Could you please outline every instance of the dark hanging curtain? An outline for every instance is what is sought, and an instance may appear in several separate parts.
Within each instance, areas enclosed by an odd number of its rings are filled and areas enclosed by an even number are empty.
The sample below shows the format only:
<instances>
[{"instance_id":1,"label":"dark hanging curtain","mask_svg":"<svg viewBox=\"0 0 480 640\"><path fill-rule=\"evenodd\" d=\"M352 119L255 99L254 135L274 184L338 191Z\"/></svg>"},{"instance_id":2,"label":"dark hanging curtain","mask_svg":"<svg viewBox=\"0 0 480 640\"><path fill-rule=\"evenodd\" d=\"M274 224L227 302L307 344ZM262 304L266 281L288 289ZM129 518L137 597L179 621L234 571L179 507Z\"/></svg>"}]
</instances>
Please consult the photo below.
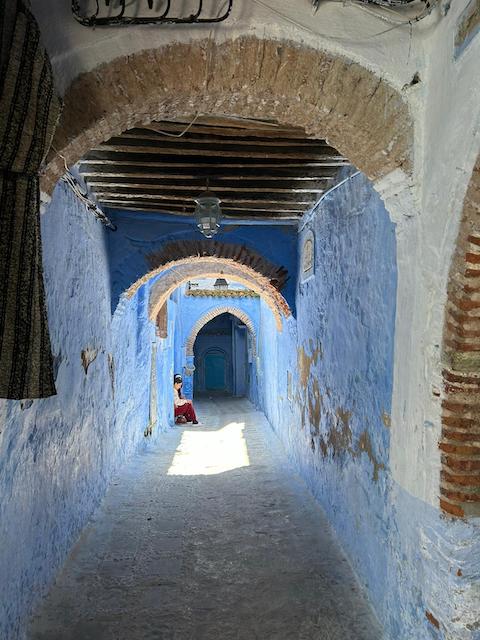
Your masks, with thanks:
<instances>
[{"instance_id":1,"label":"dark hanging curtain","mask_svg":"<svg viewBox=\"0 0 480 640\"><path fill-rule=\"evenodd\" d=\"M21 0L1 0L0 5L0 397L14 399L46 397L55 394L52 360L45 305L40 234L38 172L49 148L60 111L60 102L55 93L52 72L48 57L40 42L38 25Z\"/></svg>"}]
</instances>

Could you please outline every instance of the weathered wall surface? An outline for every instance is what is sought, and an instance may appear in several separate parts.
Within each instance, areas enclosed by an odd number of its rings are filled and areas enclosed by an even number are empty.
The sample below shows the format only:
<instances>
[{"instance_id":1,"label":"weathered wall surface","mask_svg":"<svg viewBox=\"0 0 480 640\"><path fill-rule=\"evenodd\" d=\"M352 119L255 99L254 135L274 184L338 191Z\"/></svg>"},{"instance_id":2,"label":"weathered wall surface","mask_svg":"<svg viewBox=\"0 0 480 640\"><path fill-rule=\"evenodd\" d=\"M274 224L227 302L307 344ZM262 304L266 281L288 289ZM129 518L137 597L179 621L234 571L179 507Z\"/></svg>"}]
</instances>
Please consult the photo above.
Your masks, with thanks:
<instances>
[{"instance_id":1,"label":"weathered wall surface","mask_svg":"<svg viewBox=\"0 0 480 640\"><path fill-rule=\"evenodd\" d=\"M148 426L151 345L155 330L147 320L148 296L141 290L137 296L127 302L112 321L110 310L110 285L104 229L63 185L58 185L51 204L42 219L46 289L53 350L55 355L57 395L47 399L31 401L0 401L0 638L7 640L20 638L27 614L53 577L79 533L98 504L114 471L127 456L144 443L144 429Z\"/></svg>"},{"instance_id":2,"label":"weathered wall surface","mask_svg":"<svg viewBox=\"0 0 480 640\"><path fill-rule=\"evenodd\" d=\"M261 365L265 387L277 384L266 396L265 409L310 486L320 501L365 583L369 584L372 600L378 605L385 591L388 562L387 531L383 516L388 500L389 431L392 387L396 282L395 230L381 201L363 176L357 175L324 199L317 212L299 236L300 248L308 230L313 230L315 241L315 274L297 287L298 318L287 323L287 330L275 340L275 333L269 322L269 315L261 314Z\"/></svg>"},{"instance_id":3,"label":"weathered wall surface","mask_svg":"<svg viewBox=\"0 0 480 640\"><path fill-rule=\"evenodd\" d=\"M188 43L192 50L182 78L199 62L193 53L196 43L208 37L212 45L199 56L206 61L216 45L249 37L283 41L318 51L320 61L324 52L361 65L363 73L370 72L400 93L414 122L410 149L414 167L410 183L399 171L386 176L376 186L387 197L389 210L398 224L398 289L395 378L392 406L392 471L397 481L409 492L435 506L438 502L438 473L441 466L437 443L441 433L441 408L438 390L441 384L440 354L449 265L456 241L462 203L472 166L480 148L480 86L477 69L480 52L480 37L473 35L467 45L455 50L459 21L469 0L438 4L431 16L411 26L386 25L383 19L374 16L376 9L325 1L313 17L310 3L266 2L259 0L237 3L229 21L213 27L177 28L85 29L72 20L69 6L59 0L34 0L32 4L53 63L58 86L62 94L82 74L96 69L97 83L103 88L101 65L117 60L118 65L109 77L121 100L135 83L128 65L139 51L156 51L176 43ZM322 82L322 73L314 80L321 64L309 64L298 72L289 70L290 59L282 61L280 54L271 67L302 81L298 94L301 98L292 113L291 124L307 118L311 129L322 135L317 119L333 108L345 122L333 131L343 131L339 148L351 149L351 139L358 133L351 121L366 118L365 131L370 131L392 100L388 99L369 116L370 97L362 100L354 89L354 109L346 118L341 106L355 83L352 79L327 81L327 90L316 97L321 113L314 116L312 104L306 111L304 105ZM206 108L214 84L223 87L225 102L234 111L238 105L227 102L238 79L239 69L223 78L221 61L214 61L215 73L197 73L193 80L188 79L189 99L175 95L175 83L168 92L174 114L183 109L183 116ZM251 104L263 105L262 89L270 85L269 63L265 69L261 52L243 56L250 68L258 68L259 80L242 85L239 100L247 101L244 86L257 93ZM390 142L403 123L397 108L380 128ZM145 109L157 109L167 78L177 79L176 60L169 61L153 104ZM108 113L111 92L104 91L104 102L91 96L91 110ZM107 137L112 125L100 117L97 134ZM262 117L278 117L278 105L262 110ZM351 158L365 171L369 153ZM86 85L79 84L76 105L83 101ZM145 55L146 69L151 69L155 53ZM77 105L76 120L91 112ZM388 144L382 151L388 155Z\"/></svg>"},{"instance_id":4,"label":"weathered wall surface","mask_svg":"<svg viewBox=\"0 0 480 640\"><path fill-rule=\"evenodd\" d=\"M269 312L261 302L260 343L261 397L268 417L285 444L295 464L322 505L369 594L390 639L474 638L473 623L476 567L470 568L465 578L466 559L475 557L475 527L461 523L452 524L440 516L440 511L415 498L395 482L390 469L391 400L393 384L394 332L396 293L396 233L382 202L362 175L353 178L324 199L317 212L299 236L300 249L308 231L313 229L315 240L315 275L297 287L297 319L287 320L283 334L277 334Z\"/></svg>"}]
</instances>

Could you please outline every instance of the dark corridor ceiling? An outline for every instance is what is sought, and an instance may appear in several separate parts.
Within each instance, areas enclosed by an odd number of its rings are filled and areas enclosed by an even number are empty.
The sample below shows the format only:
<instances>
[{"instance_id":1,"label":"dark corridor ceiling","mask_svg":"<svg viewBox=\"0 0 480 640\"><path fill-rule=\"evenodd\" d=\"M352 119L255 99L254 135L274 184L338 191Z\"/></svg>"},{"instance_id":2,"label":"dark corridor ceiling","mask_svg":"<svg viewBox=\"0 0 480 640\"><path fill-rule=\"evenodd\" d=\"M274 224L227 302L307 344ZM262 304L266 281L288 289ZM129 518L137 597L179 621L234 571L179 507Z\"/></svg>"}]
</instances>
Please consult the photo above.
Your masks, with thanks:
<instances>
[{"instance_id":1,"label":"dark corridor ceiling","mask_svg":"<svg viewBox=\"0 0 480 640\"><path fill-rule=\"evenodd\" d=\"M92 150L81 162L80 171L102 207L144 211L163 211L180 215L192 216L195 204L192 199L205 190L208 178L210 188L222 201L221 207L225 216L232 218L299 218L316 202L323 192L335 184L335 178L340 167L350 163L323 140L307 138L303 129L281 126L273 122L234 119L220 116L202 116L196 118L194 124L182 135L189 124L187 120L164 121L153 123L143 128L134 128Z\"/></svg>"}]
</instances>

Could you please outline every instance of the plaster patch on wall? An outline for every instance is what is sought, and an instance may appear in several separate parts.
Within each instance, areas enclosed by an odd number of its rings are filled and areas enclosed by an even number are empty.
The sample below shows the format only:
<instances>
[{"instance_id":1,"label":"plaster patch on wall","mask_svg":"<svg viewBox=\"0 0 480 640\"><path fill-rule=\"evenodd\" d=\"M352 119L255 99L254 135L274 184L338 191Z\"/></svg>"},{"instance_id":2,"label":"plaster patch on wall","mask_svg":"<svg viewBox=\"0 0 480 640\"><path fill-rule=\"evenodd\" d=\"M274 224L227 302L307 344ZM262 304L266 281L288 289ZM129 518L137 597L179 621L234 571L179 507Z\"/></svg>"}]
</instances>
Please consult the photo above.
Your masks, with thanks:
<instances>
[{"instance_id":1,"label":"plaster patch on wall","mask_svg":"<svg viewBox=\"0 0 480 640\"><path fill-rule=\"evenodd\" d=\"M362 453L366 453L370 461L373 466L373 478L374 482L377 482L379 477L379 470L384 470L386 466L382 463L379 463L375 456L373 452L373 448L370 436L367 430L364 430L361 434L358 443L358 447L356 451L356 455L360 455Z\"/></svg>"},{"instance_id":2,"label":"plaster patch on wall","mask_svg":"<svg viewBox=\"0 0 480 640\"><path fill-rule=\"evenodd\" d=\"M313 428L313 432L318 435L321 417L321 396L320 392L318 379L314 378L312 385L312 389L308 392L308 405L310 424Z\"/></svg>"},{"instance_id":3,"label":"plaster patch on wall","mask_svg":"<svg viewBox=\"0 0 480 640\"><path fill-rule=\"evenodd\" d=\"M344 454L348 454L354 459L359 457L362 453L366 453L369 460L373 467L373 479L376 483L379 478L379 471L385 469L384 463L379 462L374 452L371 437L367 429L362 431L355 445L353 447L353 433L350 424L352 413L338 407L333 425L329 430L325 439L322 435L319 440L319 446L323 457L327 457L330 448L332 455L332 459L339 458Z\"/></svg>"},{"instance_id":4,"label":"plaster patch on wall","mask_svg":"<svg viewBox=\"0 0 480 640\"><path fill-rule=\"evenodd\" d=\"M455 59L459 57L478 33L480 30L480 0L471 0L460 16L456 28L454 46L454 53Z\"/></svg>"},{"instance_id":5,"label":"plaster patch on wall","mask_svg":"<svg viewBox=\"0 0 480 640\"><path fill-rule=\"evenodd\" d=\"M90 365L97 357L98 353L98 349L89 347L81 351L81 357L82 365L86 375Z\"/></svg>"},{"instance_id":6,"label":"plaster patch on wall","mask_svg":"<svg viewBox=\"0 0 480 640\"><path fill-rule=\"evenodd\" d=\"M349 423L352 413L341 408L338 408L336 414L336 418L335 425L329 430L327 441L332 450L332 456L337 457L343 453L347 452L353 455L353 450L351 446L352 442L352 432Z\"/></svg>"},{"instance_id":7,"label":"plaster patch on wall","mask_svg":"<svg viewBox=\"0 0 480 640\"><path fill-rule=\"evenodd\" d=\"M439 621L435 618L431 612L427 611L425 613L427 619L435 628L439 629L440 627Z\"/></svg>"},{"instance_id":8,"label":"plaster patch on wall","mask_svg":"<svg viewBox=\"0 0 480 640\"><path fill-rule=\"evenodd\" d=\"M313 351L311 356L308 356L303 346L297 347L297 362L299 374L299 382L302 388L306 388L308 384L312 365L316 365L320 354L321 354L321 347L317 346ZM312 346L312 341L309 346Z\"/></svg>"}]
</instances>

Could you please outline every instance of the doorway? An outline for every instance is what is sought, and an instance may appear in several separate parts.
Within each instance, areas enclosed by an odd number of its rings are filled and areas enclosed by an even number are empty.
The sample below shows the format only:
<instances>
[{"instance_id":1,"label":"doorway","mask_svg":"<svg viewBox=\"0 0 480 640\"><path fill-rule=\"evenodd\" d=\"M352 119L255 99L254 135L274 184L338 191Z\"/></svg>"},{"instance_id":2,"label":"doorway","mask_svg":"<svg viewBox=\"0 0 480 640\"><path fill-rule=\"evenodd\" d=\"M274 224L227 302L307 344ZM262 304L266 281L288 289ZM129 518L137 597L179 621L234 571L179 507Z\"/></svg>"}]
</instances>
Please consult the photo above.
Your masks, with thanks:
<instances>
[{"instance_id":1,"label":"doorway","mask_svg":"<svg viewBox=\"0 0 480 640\"><path fill-rule=\"evenodd\" d=\"M194 346L195 373L194 378L194 395L199 396L221 395L235 397L244 397L248 395L249 382L248 365L247 329L245 325L230 313L225 313L218 316L206 324L197 335Z\"/></svg>"}]
</instances>

